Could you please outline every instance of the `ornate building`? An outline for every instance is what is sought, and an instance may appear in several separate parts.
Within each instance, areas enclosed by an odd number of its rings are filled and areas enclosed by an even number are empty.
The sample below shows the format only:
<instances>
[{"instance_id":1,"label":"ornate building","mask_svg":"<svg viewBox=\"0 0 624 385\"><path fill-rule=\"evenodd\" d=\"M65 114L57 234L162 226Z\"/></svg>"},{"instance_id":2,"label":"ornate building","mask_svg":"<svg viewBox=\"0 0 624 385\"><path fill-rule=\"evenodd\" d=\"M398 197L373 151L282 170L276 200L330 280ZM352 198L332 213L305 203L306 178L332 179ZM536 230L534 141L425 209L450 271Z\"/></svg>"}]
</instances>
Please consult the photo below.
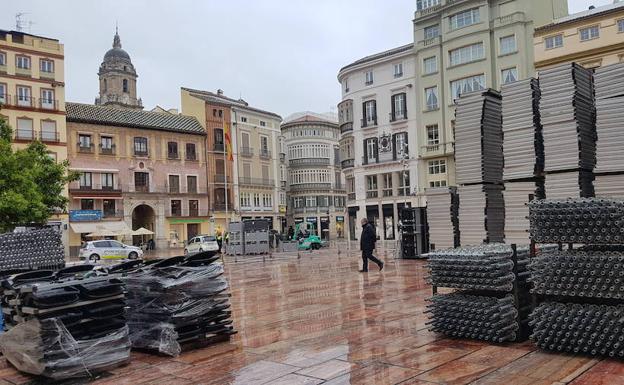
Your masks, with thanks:
<instances>
[{"instance_id":1,"label":"ornate building","mask_svg":"<svg viewBox=\"0 0 624 385\"><path fill-rule=\"evenodd\" d=\"M113 42L113 47L107 51L98 72L100 89L98 99L97 97L94 104L98 105L138 109L143 109L142 101L137 96L136 84L138 75L132 63L129 55L122 47L120 37L117 30Z\"/></svg>"}]
</instances>

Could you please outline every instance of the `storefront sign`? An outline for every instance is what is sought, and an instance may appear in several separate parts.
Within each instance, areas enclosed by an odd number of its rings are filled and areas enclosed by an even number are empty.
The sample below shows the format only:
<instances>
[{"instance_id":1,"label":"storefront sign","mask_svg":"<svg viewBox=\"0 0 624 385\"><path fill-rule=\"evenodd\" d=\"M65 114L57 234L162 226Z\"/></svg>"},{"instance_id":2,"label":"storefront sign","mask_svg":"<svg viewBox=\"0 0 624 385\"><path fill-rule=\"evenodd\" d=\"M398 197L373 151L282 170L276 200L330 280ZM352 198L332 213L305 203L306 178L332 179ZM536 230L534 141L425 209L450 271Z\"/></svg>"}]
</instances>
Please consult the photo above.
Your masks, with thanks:
<instances>
[{"instance_id":1,"label":"storefront sign","mask_svg":"<svg viewBox=\"0 0 624 385\"><path fill-rule=\"evenodd\" d=\"M307 217L306 220L306 222L313 223L317 223L317 218L315 217Z\"/></svg>"},{"instance_id":2,"label":"storefront sign","mask_svg":"<svg viewBox=\"0 0 624 385\"><path fill-rule=\"evenodd\" d=\"M329 217L321 217L321 222L324 223L329 222Z\"/></svg>"},{"instance_id":3,"label":"storefront sign","mask_svg":"<svg viewBox=\"0 0 624 385\"><path fill-rule=\"evenodd\" d=\"M287 209L286 206L280 205L279 208L279 212L282 213L286 213Z\"/></svg>"},{"instance_id":4,"label":"storefront sign","mask_svg":"<svg viewBox=\"0 0 624 385\"><path fill-rule=\"evenodd\" d=\"M339 222L344 222L344 216L336 216L336 221Z\"/></svg>"},{"instance_id":5,"label":"storefront sign","mask_svg":"<svg viewBox=\"0 0 624 385\"><path fill-rule=\"evenodd\" d=\"M69 220L73 222L90 221L100 221L102 218L102 210L70 210L69 215Z\"/></svg>"},{"instance_id":6,"label":"storefront sign","mask_svg":"<svg viewBox=\"0 0 624 385\"><path fill-rule=\"evenodd\" d=\"M304 219L302 218L295 218L294 220L295 224L303 223L304 221Z\"/></svg>"}]
</instances>

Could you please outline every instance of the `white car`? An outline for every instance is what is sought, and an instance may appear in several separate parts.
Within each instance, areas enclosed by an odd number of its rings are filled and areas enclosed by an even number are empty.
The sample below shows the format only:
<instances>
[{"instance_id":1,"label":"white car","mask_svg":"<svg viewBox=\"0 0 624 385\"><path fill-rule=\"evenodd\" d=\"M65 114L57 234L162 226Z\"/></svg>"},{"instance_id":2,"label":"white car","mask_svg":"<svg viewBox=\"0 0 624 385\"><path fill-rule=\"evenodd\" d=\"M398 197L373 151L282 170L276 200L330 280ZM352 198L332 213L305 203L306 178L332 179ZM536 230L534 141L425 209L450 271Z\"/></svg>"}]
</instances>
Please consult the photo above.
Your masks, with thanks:
<instances>
[{"instance_id":1,"label":"white car","mask_svg":"<svg viewBox=\"0 0 624 385\"><path fill-rule=\"evenodd\" d=\"M137 259L143 257L143 251L138 247L126 245L120 242L113 240L100 240L96 241L90 241L85 243L80 250L79 254L80 258L92 262L96 262L102 259L112 260L115 259Z\"/></svg>"},{"instance_id":2,"label":"white car","mask_svg":"<svg viewBox=\"0 0 624 385\"><path fill-rule=\"evenodd\" d=\"M211 252L217 253L219 249L218 243L215 236L211 236L201 235L193 238L189 241L184 250L185 255L208 251Z\"/></svg>"}]
</instances>

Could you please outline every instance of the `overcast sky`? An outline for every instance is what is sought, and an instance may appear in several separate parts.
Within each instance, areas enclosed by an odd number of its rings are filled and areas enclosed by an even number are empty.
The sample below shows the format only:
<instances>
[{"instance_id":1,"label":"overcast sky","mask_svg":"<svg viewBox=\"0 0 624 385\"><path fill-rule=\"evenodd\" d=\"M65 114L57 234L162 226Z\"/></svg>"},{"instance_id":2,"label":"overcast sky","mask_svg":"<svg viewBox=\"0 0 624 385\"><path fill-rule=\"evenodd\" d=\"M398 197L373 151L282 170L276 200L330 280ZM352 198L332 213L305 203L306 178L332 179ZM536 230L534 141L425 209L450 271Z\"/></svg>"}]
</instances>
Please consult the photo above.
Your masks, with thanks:
<instances>
[{"instance_id":1,"label":"overcast sky","mask_svg":"<svg viewBox=\"0 0 624 385\"><path fill-rule=\"evenodd\" d=\"M229 97L242 97L253 106L274 111L285 117L292 113L307 110L326 113L340 100L340 89L336 79L337 72L343 66L366 55L409 43L413 40L412 25L415 0L218 0L108 0L104 1L36 0L0 0L0 29L15 29L15 13L25 12L24 19L33 22L29 32L59 39L65 46L66 96L68 101L92 103L98 92L97 71L105 53L111 46L117 20L123 47L130 55L139 75L138 93L147 109L159 105L166 107L180 107L180 86L214 91L221 87ZM569 0L570 12L578 12L593 4L597 6L612 3L612 0Z\"/></svg>"}]
</instances>

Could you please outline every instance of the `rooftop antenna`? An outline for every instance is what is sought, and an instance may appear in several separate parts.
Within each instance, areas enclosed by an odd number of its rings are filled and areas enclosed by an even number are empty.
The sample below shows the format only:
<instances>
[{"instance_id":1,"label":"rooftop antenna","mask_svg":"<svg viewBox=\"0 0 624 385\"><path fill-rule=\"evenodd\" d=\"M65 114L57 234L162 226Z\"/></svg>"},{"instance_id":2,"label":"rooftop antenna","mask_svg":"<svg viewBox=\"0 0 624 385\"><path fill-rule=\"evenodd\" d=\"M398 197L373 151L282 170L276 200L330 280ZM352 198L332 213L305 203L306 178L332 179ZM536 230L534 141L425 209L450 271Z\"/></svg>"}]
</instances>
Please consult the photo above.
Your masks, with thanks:
<instances>
[{"instance_id":1,"label":"rooftop antenna","mask_svg":"<svg viewBox=\"0 0 624 385\"><path fill-rule=\"evenodd\" d=\"M25 18L23 17L29 13L21 12L15 15L16 21L16 31L21 32L25 32L26 28L30 34L32 26L34 23L31 21L23 19Z\"/></svg>"}]
</instances>

